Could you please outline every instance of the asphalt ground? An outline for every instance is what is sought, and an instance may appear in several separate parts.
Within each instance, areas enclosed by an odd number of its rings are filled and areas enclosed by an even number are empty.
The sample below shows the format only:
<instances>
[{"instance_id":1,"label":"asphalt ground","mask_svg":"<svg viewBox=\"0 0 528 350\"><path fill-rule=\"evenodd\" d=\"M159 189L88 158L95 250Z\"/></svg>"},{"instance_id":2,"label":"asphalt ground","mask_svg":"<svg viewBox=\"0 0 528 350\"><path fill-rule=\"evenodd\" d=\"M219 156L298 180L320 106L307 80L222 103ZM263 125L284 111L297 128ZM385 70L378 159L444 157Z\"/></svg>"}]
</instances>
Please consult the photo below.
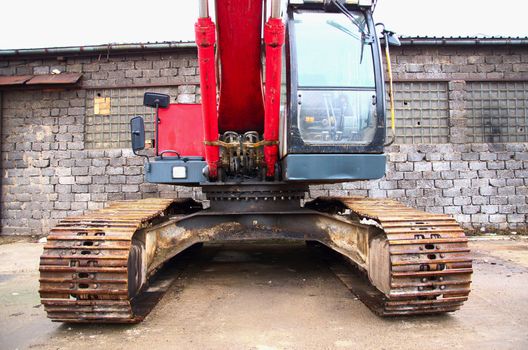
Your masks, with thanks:
<instances>
[{"instance_id":1,"label":"asphalt ground","mask_svg":"<svg viewBox=\"0 0 528 350\"><path fill-rule=\"evenodd\" d=\"M441 316L409 317L382 319L371 313L331 271L327 265L304 244L273 244L245 245L239 244L207 245L194 254L183 269L175 269L175 280L168 292L145 320L137 325L80 325L53 323L47 319L38 297L38 260L43 244L39 243L4 241L0 246L0 349L287 349L528 349L528 239L515 238L472 239L470 245L474 259L474 274L470 299L458 312Z\"/></svg>"}]
</instances>

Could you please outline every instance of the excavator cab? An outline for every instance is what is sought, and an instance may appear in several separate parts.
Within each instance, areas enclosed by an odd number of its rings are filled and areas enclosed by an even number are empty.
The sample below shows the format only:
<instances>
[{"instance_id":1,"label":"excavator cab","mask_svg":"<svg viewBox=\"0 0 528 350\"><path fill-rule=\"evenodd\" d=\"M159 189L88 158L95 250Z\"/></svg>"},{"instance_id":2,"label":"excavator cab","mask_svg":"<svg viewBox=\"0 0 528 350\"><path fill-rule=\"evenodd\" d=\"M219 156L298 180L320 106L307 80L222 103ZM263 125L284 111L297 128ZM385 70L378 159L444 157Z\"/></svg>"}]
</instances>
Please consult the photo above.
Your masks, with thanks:
<instances>
[{"instance_id":1,"label":"excavator cab","mask_svg":"<svg viewBox=\"0 0 528 350\"><path fill-rule=\"evenodd\" d=\"M283 178L287 181L331 182L381 178L385 172L385 157L383 153L386 132L385 113L385 93L379 41L376 34L370 7L354 6L325 6L325 4L306 3L290 6L287 15L287 34L286 55L288 59L287 79L288 83L286 128L282 138L284 159L283 168Z\"/></svg>"},{"instance_id":2,"label":"excavator cab","mask_svg":"<svg viewBox=\"0 0 528 350\"><path fill-rule=\"evenodd\" d=\"M147 182L192 185L220 182L261 181L312 183L328 183L382 178L385 173L386 158L383 152L386 136L385 87L380 45L373 22L371 1L291 1L271 9L277 14L265 24L264 36L267 56L263 60L261 44L262 11L266 10L261 1L231 0L217 3L218 43L204 43L197 39L199 53L215 48L207 63L202 59L201 73L219 76L220 81L211 88L211 78L206 84L210 89L210 98L202 85L202 104L184 107L176 104L159 109L156 125L156 159L146 165ZM238 13L236 9L242 2L255 6L263 6L251 14ZM146 100L150 101L159 94L146 93ZM198 140L206 146L187 147ZM275 20L274 27L267 32L270 20ZM280 83L275 89L266 86ZM174 178L173 173L187 175ZM275 55L268 54L268 46Z\"/></svg>"}]
</instances>

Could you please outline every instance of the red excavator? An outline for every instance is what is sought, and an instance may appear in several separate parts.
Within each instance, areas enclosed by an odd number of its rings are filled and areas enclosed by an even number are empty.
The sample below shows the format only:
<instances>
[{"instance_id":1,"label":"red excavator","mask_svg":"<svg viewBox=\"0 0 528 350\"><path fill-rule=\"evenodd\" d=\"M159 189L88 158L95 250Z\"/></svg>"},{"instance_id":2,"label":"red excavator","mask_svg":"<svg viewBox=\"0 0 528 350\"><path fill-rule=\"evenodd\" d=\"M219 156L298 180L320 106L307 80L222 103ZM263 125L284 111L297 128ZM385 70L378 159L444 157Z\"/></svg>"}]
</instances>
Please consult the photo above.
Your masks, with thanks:
<instances>
[{"instance_id":1,"label":"red excavator","mask_svg":"<svg viewBox=\"0 0 528 350\"><path fill-rule=\"evenodd\" d=\"M207 0L199 0L199 16L195 28L200 72L201 104L170 104L169 96L157 93L145 93L144 104L155 108L155 155L150 157L141 152L145 147L144 119L136 117L131 120L132 146L135 154L144 156L146 180L153 183L200 187L208 201L197 201L192 198L154 199L113 202L103 209L62 220L50 233L40 261L40 294L49 318L55 321L138 323L153 305L147 296L159 295L161 289L151 287L157 271L170 259L198 243L217 241L297 240L318 242L338 253L356 266L366 287L356 294L377 314L384 316L445 313L457 310L467 300L470 289L472 267L466 236L454 219L445 215L428 213L407 207L394 200L353 197L327 197L304 201L310 184L325 184L382 178L385 173L387 139L394 138L394 122L389 44L399 42L392 32L384 29L377 31L372 15L376 2L372 0L222 0L215 3L216 25L211 18ZM391 128L386 125L386 99L382 47L387 55Z\"/></svg>"}]
</instances>

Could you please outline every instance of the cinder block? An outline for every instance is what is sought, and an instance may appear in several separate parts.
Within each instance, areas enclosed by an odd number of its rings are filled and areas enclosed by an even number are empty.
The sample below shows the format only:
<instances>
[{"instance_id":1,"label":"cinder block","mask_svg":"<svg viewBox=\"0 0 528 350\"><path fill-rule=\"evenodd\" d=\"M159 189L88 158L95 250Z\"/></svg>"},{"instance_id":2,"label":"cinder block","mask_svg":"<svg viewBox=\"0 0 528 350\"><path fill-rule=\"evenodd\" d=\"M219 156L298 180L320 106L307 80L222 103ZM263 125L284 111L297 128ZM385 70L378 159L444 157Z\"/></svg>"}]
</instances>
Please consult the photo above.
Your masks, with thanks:
<instances>
[{"instance_id":1,"label":"cinder block","mask_svg":"<svg viewBox=\"0 0 528 350\"><path fill-rule=\"evenodd\" d=\"M453 181L451 180L435 180L434 183L435 187L438 188L445 189L454 187L453 186Z\"/></svg>"},{"instance_id":2,"label":"cinder block","mask_svg":"<svg viewBox=\"0 0 528 350\"><path fill-rule=\"evenodd\" d=\"M70 185L75 183L75 178L72 176L60 176L58 179L59 184L61 184Z\"/></svg>"},{"instance_id":3,"label":"cinder block","mask_svg":"<svg viewBox=\"0 0 528 350\"><path fill-rule=\"evenodd\" d=\"M525 218L527 217L523 214L508 214L507 217L507 221L510 223L525 223Z\"/></svg>"},{"instance_id":4,"label":"cinder block","mask_svg":"<svg viewBox=\"0 0 528 350\"><path fill-rule=\"evenodd\" d=\"M450 215L458 215L462 213L462 210L460 206L444 206L444 213Z\"/></svg>"},{"instance_id":5,"label":"cinder block","mask_svg":"<svg viewBox=\"0 0 528 350\"><path fill-rule=\"evenodd\" d=\"M526 196L520 195L513 195L508 197L508 204L513 205L522 205L527 204Z\"/></svg>"},{"instance_id":6,"label":"cinder block","mask_svg":"<svg viewBox=\"0 0 528 350\"><path fill-rule=\"evenodd\" d=\"M489 196L496 195L497 193L497 188L489 186L483 186L479 188L479 193L483 196Z\"/></svg>"},{"instance_id":7,"label":"cinder block","mask_svg":"<svg viewBox=\"0 0 528 350\"><path fill-rule=\"evenodd\" d=\"M490 223L502 223L506 222L506 215L500 214L492 214L494 215L490 215L489 218Z\"/></svg>"},{"instance_id":8,"label":"cinder block","mask_svg":"<svg viewBox=\"0 0 528 350\"><path fill-rule=\"evenodd\" d=\"M459 196L461 195L461 191L460 188L447 188L442 190L442 194L447 197L454 197Z\"/></svg>"},{"instance_id":9,"label":"cinder block","mask_svg":"<svg viewBox=\"0 0 528 350\"><path fill-rule=\"evenodd\" d=\"M407 154L407 160L413 162L420 162L424 160L425 159L425 155L424 153L412 152Z\"/></svg>"},{"instance_id":10,"label":"cinder block","mask_svg":"<svg viewBox=\"0 0 528 350\"><path fill-rule=\"evenodd\" d=\"M122 192L128 193L137 192L139 191L139 185L132 185L128 184L126 185L122 185L121 188Z\"/></svg>"},{"instance_id":11,"label":"cinder block","mask_svg":"<svg viewBox=\"0 0 528 350\"><path fill-rule=\"evenodd\" d=\"M414 171L430 171L432 170L432 166L430 162L415 162L414 165Z\"/></svg>"},{"instance_id":12,"label":"cinder block","mask_svg":"<svg viewBox=\"0 0 528 350\"><path fill-rule=\"evenodd\" d=\"M407 162L405 163L396 163L395 166L396 171L401 172L409 172L414 171L414 163L412 162Z\"/></svg>"},{"instance_id":13,"label":"cinder block","mask_svg":"<svg viewBox=\"0 0 528 350\"><path fill-rule=\"evenodd\" d=\"M437 161L433 161L435 162L432 162L432 170L435 171L440 171L451 170L450 162L445 161L441 162Z\"/></svg>"}]
</instances>

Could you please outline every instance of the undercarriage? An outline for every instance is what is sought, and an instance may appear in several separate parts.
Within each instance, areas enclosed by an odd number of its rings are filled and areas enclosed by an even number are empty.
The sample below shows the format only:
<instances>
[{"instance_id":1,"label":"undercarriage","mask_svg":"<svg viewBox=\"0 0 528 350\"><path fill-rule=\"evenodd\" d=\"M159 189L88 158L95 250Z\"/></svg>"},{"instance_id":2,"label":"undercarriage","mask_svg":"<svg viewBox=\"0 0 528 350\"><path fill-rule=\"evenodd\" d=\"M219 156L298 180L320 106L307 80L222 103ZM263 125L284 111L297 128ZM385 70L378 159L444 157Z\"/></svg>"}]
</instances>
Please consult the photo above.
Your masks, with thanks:
<instances>
[{"instance_id":1,"label":"undercarriage","mask_svg":"<svg viewBox=\"0 0 528 350\"><path fill-rule=\"evenodd\" d=\"M202 188L210 203L208 208L192 199L151 199L115 202L100 210L62 220L50 233L40 264L40 294L49 318L55 321L133 323L141 321L155 304L145 302L145 296L153 291L152 283L161 267L172 258L198 243L209 242L273 240L318 242L336 252L359 271L370 290L355 292L360 299L375 312L382 316L443 313L457 310L467 298L470 290L472 265L465 235L454 219L445 215L431 214L407 207L393 200L352 197L340 197L318 198L301 206L306 187L292 185L265 185L261 183L233 186L221 185L209 186ZM159 288L155 289L158 300L162 293Z\"/></svg>"}]
</instances>

